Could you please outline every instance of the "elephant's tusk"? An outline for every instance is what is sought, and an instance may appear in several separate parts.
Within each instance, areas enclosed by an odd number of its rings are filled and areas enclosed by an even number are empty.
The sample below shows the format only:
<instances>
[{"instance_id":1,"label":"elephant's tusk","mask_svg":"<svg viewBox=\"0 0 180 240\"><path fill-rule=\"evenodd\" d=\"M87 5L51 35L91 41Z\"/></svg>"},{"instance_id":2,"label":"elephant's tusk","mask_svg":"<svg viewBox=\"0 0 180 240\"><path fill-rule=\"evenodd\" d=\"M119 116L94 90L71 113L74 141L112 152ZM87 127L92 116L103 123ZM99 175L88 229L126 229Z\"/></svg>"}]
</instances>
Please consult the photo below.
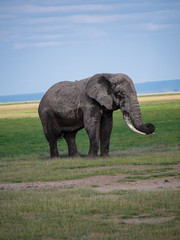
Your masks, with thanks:
<instances>
[{"instance_id":1,"label":"elephant's tusk","mask_svg":"<svg viewBox=\"0 0 180 240\"><path fill-rule=\"evenodd\" d=\"M127 115L123 114L123 115L125 122L130 129L135 132L143 135L146 135L146 133L140 131L133 127L133 126L130 122Z\"/></svg>"}]
</instances>

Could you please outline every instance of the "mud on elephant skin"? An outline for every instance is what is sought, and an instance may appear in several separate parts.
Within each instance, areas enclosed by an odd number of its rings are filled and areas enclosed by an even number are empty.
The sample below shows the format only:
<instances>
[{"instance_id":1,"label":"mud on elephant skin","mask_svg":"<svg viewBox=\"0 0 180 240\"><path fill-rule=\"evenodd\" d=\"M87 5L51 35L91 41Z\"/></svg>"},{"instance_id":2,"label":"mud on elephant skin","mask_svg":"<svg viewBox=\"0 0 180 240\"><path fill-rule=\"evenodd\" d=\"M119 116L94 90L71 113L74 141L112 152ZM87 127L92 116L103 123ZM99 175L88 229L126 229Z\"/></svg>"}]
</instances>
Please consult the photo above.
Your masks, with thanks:
<instances>
[{"instance_id":1,"label":"mud on elephant skin","mask_svg":"<svg viewBox=\"0 0 180 240\"><path fill-rule=\"evenodd\" d=\"M133 82L127 75L121 74L97 74L92 77L73 82L66 81L57 83L50 88L45 94L40 102L38 111L42 124L44 133L50 147L50 153L51 157L59 157L59 154L57 146L57 139L64 137L68 146L69 157L74 157L79 156L75 140L76 134L80 129L85 128L89 137L90 146L89 150L88 157L96 157L97 155L100 143L101 156L104 157L108 156L111 132L112 130L112 115L114 110L121 109L126 123L132 130L140 134L152 134L155 130L154 124L143 124L139 105L135 88ZM131 123L129 120L130 117Z\"/></svg>"}]
</instances>

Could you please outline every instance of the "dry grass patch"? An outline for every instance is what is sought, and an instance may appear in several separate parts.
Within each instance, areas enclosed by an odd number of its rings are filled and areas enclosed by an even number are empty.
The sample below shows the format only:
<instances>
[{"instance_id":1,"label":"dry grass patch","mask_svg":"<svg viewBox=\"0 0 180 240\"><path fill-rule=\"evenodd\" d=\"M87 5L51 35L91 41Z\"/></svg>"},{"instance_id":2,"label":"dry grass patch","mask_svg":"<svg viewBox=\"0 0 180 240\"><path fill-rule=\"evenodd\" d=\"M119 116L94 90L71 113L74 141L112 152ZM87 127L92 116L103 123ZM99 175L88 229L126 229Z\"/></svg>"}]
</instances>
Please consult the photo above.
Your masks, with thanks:
<instances>
[{"instance_id":1,"label":"dry grass patch","mask_svg":"<svg viewBox=\"0 0 180 240\"><path fill-rule=\"evenodd\" d=\"M4 104L0 104L0 118L15 118L34 117L38 117L38 110L39 102L27 102L23 103L18 103ZM180 94L178 93L176 94L172 94L152 95L147 96L149 95L138 96L138 101L139 99L140 104L147 103L159 103L164 102L162 103L169 102L179 102L180 100Z\"/></svg>"},{"instance_id":2,"label":"dry grass patch","mask_svg":"<svg viewBox=\"0 0 180 240\"><path fill-rule=\"evenodd\" d=\"M15 118L32 117L38 117L38 107L39 103L35 102L37 103L30 103L18 104L14 104L0 105L0 118Z\"/></svg>"},{"instance_id":3,"label":"dry grass patch","mask_svg":"<svg viewBox=\"0 0 180 240\"><path fill-rule=\"evenodd\" d=\"M148 224L152 224L163 223L171 221L175 219L175 217L155 217L157 218L153 217L155 218L133 218L122 220L124 223L133 224L141 224L143 223Z\"/></svg>"},{"instance_id":4,"label":"dry grass patch","mask_svg":"<svg viewBox=\"0 0 180 240\"><path fill-rule=\"evenodd\" d=\"M164 94L162 95L155 95L151 96L153 95L147 96L149 95L142 96L138 96L138 99L140 103L157 103L155 102L159 103L164 102L162 103L169 102L167 103L172 102L176 102L178 101L179 103L180 99L180 94L170 94L164 95Z\"/></svg>"}]
</instances>

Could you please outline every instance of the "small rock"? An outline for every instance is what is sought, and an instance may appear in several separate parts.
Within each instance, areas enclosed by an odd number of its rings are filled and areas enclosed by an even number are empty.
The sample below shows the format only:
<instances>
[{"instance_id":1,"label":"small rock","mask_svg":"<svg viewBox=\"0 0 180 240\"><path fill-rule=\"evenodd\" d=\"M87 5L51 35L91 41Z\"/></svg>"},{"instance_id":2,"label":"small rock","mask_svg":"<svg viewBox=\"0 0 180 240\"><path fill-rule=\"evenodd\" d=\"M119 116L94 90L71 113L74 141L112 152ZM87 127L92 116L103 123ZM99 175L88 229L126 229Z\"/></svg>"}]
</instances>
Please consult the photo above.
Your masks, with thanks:
<instances>
[{"instance_id":1,"label":"small rock","mask_svg":"<svg viewBox=\"0 0 180 240\"><path fill-rule=\"evenodd\" d=\"M164 183L171 182L168 180L164 180Z\"/></svg>"}]
</instances>

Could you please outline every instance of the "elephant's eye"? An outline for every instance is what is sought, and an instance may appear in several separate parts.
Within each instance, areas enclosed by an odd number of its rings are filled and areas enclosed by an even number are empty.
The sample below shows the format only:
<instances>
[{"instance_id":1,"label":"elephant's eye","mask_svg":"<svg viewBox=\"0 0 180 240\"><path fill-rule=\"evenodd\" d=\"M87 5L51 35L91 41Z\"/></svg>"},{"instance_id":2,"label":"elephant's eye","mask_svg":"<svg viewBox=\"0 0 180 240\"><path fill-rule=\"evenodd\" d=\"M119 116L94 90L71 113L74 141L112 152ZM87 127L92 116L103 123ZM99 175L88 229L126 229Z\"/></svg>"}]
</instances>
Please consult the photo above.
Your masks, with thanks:
<instances>
[{"instance_id":1,"label":"elephant's eye","mask_svg":"<svg viewBox=\"0 0 180 240\"><path fill-rule=\"evenodd\" d=\"M125 92L124 91L120 91L118 94L119 96L124 97L125 97Z\"/></svg>"},{"instance_id":2,"label":"elephant's eye","mask_svg":"<svg viewBox=\"0 0 180 240\"><path fill-rule=\"evenodd\" d=\"M120 98L124 98L125 96L125 92L122 88L120 89L115 89L115 93L116 97Z\"/></svg>"}]
</instances>

